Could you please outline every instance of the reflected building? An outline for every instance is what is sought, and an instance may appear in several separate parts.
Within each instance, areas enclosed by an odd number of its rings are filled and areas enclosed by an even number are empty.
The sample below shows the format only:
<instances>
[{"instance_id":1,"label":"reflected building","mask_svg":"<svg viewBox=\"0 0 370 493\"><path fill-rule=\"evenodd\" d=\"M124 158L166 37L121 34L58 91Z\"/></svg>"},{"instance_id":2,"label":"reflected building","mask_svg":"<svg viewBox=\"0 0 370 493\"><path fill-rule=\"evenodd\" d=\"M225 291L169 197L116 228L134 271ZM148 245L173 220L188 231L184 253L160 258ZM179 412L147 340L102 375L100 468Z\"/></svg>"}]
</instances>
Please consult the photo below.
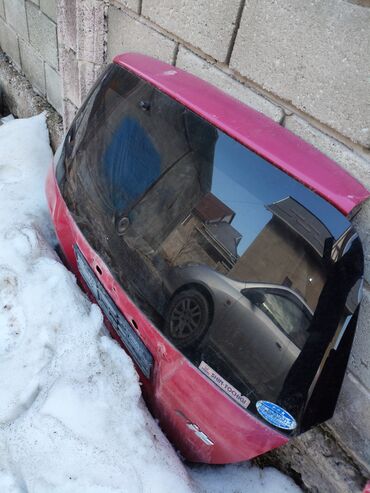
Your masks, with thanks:
<instances>
[{"instance_id":1,"label":"reflected building","mask_svg":"<svg viewBox=\"0 0 370 493\"><path fill-rule=\"evenodd\" d=\"M170 234L162 244L162 252L167 261L174 266L178 266L194 262L207 265L226 275L237 260L237 247L243 235L230 225L235 216L235 212L210 192L203 196L183 222Z\"/></svg>"},{"instance_id":2,"label":"reflected building","mask_svg":"<svg viewBox=\"0 0 370 493\"><path fill-rule=\"evenodd\" d=\"M229 276L240 281L265 282L281 285L291 288L303 297L313 311L315 308L326 278L323 260L330 248L333 241L332 236L322 222L291 196L284 199L266 206L267 210L272 213L272 217L248 248L229 272Z\"/></svg>"}]
</instances>

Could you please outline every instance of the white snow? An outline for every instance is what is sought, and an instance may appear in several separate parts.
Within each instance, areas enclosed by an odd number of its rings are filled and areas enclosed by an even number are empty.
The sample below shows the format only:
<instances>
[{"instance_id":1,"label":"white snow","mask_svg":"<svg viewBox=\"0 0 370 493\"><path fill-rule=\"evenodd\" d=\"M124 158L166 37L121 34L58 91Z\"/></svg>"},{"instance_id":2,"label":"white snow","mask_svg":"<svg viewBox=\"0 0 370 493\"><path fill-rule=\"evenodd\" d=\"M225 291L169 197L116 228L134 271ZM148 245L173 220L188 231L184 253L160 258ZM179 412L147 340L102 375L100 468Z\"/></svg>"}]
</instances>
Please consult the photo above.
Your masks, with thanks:
<instances>
[{"instance_id":1,"label":"white snow","mask_svg":"<svg viewBox=\"0 0 370 493\"><path fill-rule=\"evenodd\" d=\"M258 469L247 464L219 467L185 467L158 427L143 403L137 375L130 359L106 333L99 308L89 302L77 286L74 276L59 262L50 245L54 239L44 195L45 177L52 155L49 145L45 116L41 115L27 119L7 120L0 129L0 493L7 493L159 493L174 492L215 493L280 492L295 493L301 491L290 479L273 469Z\"/></svg>"}]
</instances>

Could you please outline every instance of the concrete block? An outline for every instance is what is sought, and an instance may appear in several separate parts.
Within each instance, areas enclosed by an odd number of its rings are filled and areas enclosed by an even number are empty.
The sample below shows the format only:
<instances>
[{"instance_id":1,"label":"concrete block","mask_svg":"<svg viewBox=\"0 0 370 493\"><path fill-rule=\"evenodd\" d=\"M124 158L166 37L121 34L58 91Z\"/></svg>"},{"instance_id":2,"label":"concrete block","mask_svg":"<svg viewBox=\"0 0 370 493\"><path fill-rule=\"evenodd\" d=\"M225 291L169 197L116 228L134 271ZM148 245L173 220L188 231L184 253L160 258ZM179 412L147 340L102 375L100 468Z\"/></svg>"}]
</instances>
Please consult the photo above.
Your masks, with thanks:
<instances>
[{"instance_id":1,"label":"concrete block","mask_svg":"<svg viewBox=\"0 0 370 493\"><path fill-rule=\"evenodd\" d=\"M51 19L55 22L57 22L57 4L56 0L40 0L40 7L44 14L45 14Z\"/></svg>"},{"instance_id":2,"label":"concrete block","mask_svg":"<svg viewBox=\"0 0 370 493\"><path fill-rule=\"evenodd\" d=\"M115 4L119 4L121 5L125 8L131 9L137 13L139 13L140 4L139 0L116 0Z\"/></svg>"},{"instance_id":3,"label":"concrete block","mask_svg":"<svg viewBox=\"0 0 370 493\"><path fill-rule=\"evenodd\" d=\"M61 74L63 81L63 97L68 99L77 107L79 107L81 102L80 98L79 83L79 74L78 63L75 52L64 48L59 50L60 62L61 70Z\"/></svg>"},{"instance_id":4,"label":"concrete block","mask_svg":"<svg viewBox=\"0 0 370 493\"><path fill-rule=\"evenodd\" d=\"M370 291L366 286L364 290L364 295L361 306L360 311L357 329L349 362L349 369L354 375L368 390L370 393L370 311ZM370 442L370 423L369 425L369 444ZM370 400L368 406L370 407Z\"/></svg>"},{"instance_id":5,"label":"concrete block","mask_svg":"<svg viewBox=\"0 0 370 493\"><path fill-rule=\"evenodd\" d=\"M62 119L44 98L35 93L30 83L25 76L19 73L6 59L4 54L0 51L0 79L4 92L6 105L15 116L22 118L26 118L38 114L45 110L47 114L47 122L50 134L50 138L53 150L55 150L61 139L63 131Z\"/></svg>"},{"instance_id":6,"label":"concrete block","mask_svg":"<svg viewBox=\"0 0 370 493\"><path fill-rule=\"evenodd\" d=\"M38 55L34 48L28 43L20 39L19 42L22 70L36 91L45 96L45 81L44 62Z\"/></svg>"},{"instance_id":7,"label":"concrete block","mask_svg":"<svg viewBox=\"0 0 370 493\"><path fill-rule=\"evenodd\" d=\"M287 0L274 1L268 0L247 0L233 50L230 66L243 75L344 135L366 147L370 147L369 78L370 9L344 0L309 1Z\"/></svg>"},{"instance_id":8,"label":"concrete block","mask_svg":"<svg viewBox=\"0 0 370 493\"><path fill-rule=\"evenodd\" d=\"M79 90L81 102L82 103L86 97L98 76L102 67L89 62L78 62L79 74Z\"/></svg>"},{"instance_id":9,"label":"concrete block","mask_svg":"<svg viewBox=\"0 0 370 493\"><path fill-rule=\"evenodd\" d=\"M5 19L5 13L4 0L0 0L0 17L4 19Z\"/></svg>"},{"instance_id":10,"label":"concrete block","mask_svg":"<svg viewBox=\"0 0 370 493\"><path fill-rule=\"evenodd\" d=\"M353 223L362 241L364 251L365 263L365 272L364 276L366 281L370 284L370 201L368 200L362 207L358 214L354 217Z\"/></svg>"},{"instance_id":11,"label":"concrete block","mask_svg":"<svg viewBox=\"0 0 370 493\"><path fill-rule=\"evenodd\" d=\"M77 50L77 39L76 16L76 0L58 0L58 6L60 14L58 21L58 33L59 47L63 47L63 46L76 52Z\"/></svg>"},{"instance_id":12,"label":"concrete block","mask_svg":"<svg viewBox=\"0 0 370 493\"><path fill-rule=\"evenodd\" d=\"M28 40L28 32L26 15L25 0L4 0L5 11L7 23L20 35L23 39Z\"/></svg>"},{"instance_id":13,"label":"concrete block","mask_svg":"<svg viewBox=\"0 0 370 493\"><path fill-rule=\"evenodd\" d=\"M67 132L76 114L78 109L72 102L67 99L66 98L63 102L63 116L64 132Z\"/></svg>"},{"instance_id":14,"label":"concrete block","mask_svg":"<svg viewBox=\"0 0 370 493\"><path fill-rule=\"evenodd\" d=\"M98 64L104 63L105 31L105 5L104 0L86 0L83 2L76 2L77 10L76 14L77 22L77 58L80 60Z\"/></svg>"},{"instance_id":15,"label":"concrete block","mask_svg":"<svg viewBox=\"0 0 370 493\"><path fill-rule=\"evenodd\" d=\"M369 478L370 472L370 430L369 409L370 395L369 391L358 382L358 380L349 373L344 380L336 411L333 418L328 422L328 426L334 433L342 447L350 453L366 472Z\"/></svg>"},{"instance_id":16,"label":"concrete block","mask_svg":"<svg viewBox=\"0 0 370 493\"><path fill-rule=\"evenodd\" d=\"M282 109L234 79L230 76L205 60L199 57L187 49L181 46L177 55L176 66L185 70L209 82L239 100L278 122L282 120L283 114Z\"/></svg>"},{"instance_id":17,"label":"concrete block","mask_svg":"<svg viewBox=\"0 0 370 493\"><path fill-rule=\"evenodd\" d=\"M19 69L21 65L20 58L18 39L17 35L14 30L10 27L0 18L0 47L12 60Z\"/></svg>"},{"instance_id":18,"label":"concrete block","mask_svg":"<svg viewBox=\"0 0 370 493\"><path fill-rule=\"evenodd\" d=\"M47 99L58 112L61 115L63 111L62 88L62 84L60 75L51 67L45 62L45 67L46 89Z\"/></svg>"},{"instance_id":19,"label":"concrete block","mask_svg":"<svg viewBox=\"0 0 370 493\"><path fill-rule=\"evenodd\" d=\"M338 163L348 172L363 184L370 190L370 160L360 156L341 143L319 131L299 117L294 115L286 118L285 123L286 128L287 128L307 141ZM354 222L356 228L359 233L362 240L365 252L365 256L367 260L365 264L365 279L370 283L370 202L363 206L364 211L357 215Z\"/></svg>"},{"instance_id":20,"label":"concrete block","mask_svg":"<svg viewBox=\"0 0 370 493\"><path fill-rule=\"evenodd\" d=\"M107 58L108 63L115 55L129 51L134 51L144 53L160 59L171 64L174 55L175 47L175 43L161 34L142 23L132 18L122 11L112 6L110 6L108 14L108 35Z\"/></svg>"},{"instance_id":21,"label":"concrete block","mask_svg":"<svg viewBox=\"0 0 370 493\"><path fill-rule=\"evenodd\" d=\"M142 9L142 14L168 31L172 33L220 61L225 61L229 48L239 10L240 0L200 0L196 1L192 0L143 0Z\"/></svg>"},{"instance_id":22,"label":"concrete block","mask_svg":"<svg viewBox=\"0 0 370 493\"><path fill-rule=\"evenodd\" d=\"M317 427L291 440L289 443L258 458L256 462L264 466L274 466L291 476L299 478L305 487L304 491L312 493L361 493L365 481L356 465L349 458L338 445L338 441L332 436L328 427Z\"/></svg>"},{"instance_id":23,"label":"concrete block","mask_svg":"<svg viewBox=\"0 0 370 493\"><path fill-rule=\"evenodd\" d=\"M27 13L30 41L31 45L38 51L41 56L48 64L57 69L58 67L57 39L56 24L45 15L34 5L31 3L27 2L26 9L27 7Z\"/></svg>"}]
</instances>

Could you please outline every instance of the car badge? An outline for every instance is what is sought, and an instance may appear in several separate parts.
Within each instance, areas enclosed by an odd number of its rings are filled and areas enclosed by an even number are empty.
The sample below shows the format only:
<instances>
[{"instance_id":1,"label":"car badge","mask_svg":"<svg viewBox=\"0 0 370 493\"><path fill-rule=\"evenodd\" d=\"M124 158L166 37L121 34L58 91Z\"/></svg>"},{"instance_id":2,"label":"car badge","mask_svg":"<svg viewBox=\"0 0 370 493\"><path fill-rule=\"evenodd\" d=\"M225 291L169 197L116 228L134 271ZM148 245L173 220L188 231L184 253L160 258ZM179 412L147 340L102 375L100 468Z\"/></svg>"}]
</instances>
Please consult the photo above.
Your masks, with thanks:
<instances>
[{"instance_id":1,"label":"car badge","mask_svg":"<svg viewBox=\"0 0 370 493\"><path fill-rule=\"evenodd\" d=\"M293 430L296 428L297 424L294 418L285 410L276 404L270 402L261 400L256 403L256 407L259 414L267 421L273 425L279 428L286 430Z\"/></svg>"}]
</instances>

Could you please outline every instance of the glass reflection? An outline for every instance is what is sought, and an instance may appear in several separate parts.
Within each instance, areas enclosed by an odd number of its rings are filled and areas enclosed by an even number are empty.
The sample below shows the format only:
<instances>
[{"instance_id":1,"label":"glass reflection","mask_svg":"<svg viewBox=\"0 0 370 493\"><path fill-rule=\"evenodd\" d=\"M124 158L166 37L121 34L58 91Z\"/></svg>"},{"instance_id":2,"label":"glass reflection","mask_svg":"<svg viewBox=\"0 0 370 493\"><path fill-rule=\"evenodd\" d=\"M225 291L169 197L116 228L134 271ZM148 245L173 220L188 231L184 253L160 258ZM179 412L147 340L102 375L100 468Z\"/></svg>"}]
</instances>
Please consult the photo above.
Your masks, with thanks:
<instances>
[{"instance_id":1,"label":"glass reflection","mask_svg":"<svg viewBox=\"0 0 370 493\"><path fill-rule=\"evenodd\" d=\"M347 297L362 275L363 263L361 246L349 223L337 210L300 184L181 105L128 72L111 67L77 117L70 131L59 166L60 186L66 201L84 235L103 258L123 287L164 335L200 369L210 368L251 402L248 410L255 412L255 401L262 399L279 403L299 420L304 413L325 365L332 357L333 348L338 349L343 332L358 304L346 305Z\"/></svg>"}]
</instances>

